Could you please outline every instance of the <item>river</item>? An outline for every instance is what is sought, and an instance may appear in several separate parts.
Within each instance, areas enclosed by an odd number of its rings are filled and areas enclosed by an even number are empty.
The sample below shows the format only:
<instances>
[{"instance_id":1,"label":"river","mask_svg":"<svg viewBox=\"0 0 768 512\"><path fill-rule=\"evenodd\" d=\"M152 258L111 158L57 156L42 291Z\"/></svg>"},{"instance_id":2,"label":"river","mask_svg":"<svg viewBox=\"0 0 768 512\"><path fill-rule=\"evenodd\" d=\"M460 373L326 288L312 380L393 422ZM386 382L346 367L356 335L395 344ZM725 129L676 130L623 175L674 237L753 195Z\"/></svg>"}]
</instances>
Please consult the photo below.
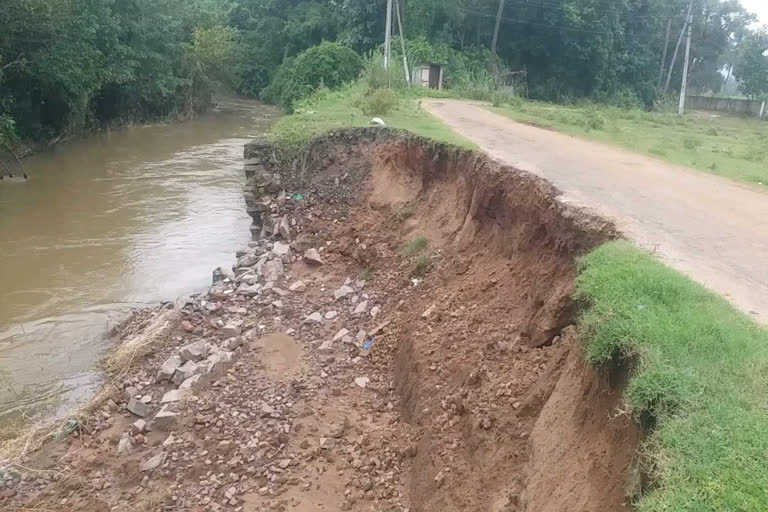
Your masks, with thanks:
<instances>
[{"instance_id":1,"label":"river","mask_svg":"<svg viewBox=\"0 0 768 512\"><path fill-rule=\"evenodd\" d=\"M0 421L22 413L65 412L75 403L89 396L99 383L95 363L108 347L105 333L132 309L198 291L210 284L212 268L233 264L235 251L248 243L250 232L242 192L243 182L242 161L243 145L251 138L263 134L276 112L253 101L227 98L209 113L189 122L127 128L67 143L22 161L30 180L23 182L5 179L0 184Z\"/></svg>"}]
</instances>

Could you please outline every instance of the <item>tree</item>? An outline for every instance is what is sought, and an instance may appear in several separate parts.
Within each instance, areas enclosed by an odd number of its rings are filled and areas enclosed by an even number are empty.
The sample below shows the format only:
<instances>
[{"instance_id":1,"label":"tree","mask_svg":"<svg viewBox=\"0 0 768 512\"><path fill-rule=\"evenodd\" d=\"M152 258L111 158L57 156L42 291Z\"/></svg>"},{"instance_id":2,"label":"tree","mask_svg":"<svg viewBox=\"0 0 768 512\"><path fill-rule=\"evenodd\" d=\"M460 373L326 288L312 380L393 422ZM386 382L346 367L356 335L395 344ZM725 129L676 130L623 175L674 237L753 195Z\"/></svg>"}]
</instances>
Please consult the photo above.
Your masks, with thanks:
<instances>
[{"instance_id":1,"label":"tree","mask_svg":"<svg viewBox=\"0 0 768 512\"><path fill-rule=\"evenodd\" d=\"M747 35L742 43L737 61L734 66L733 73L739 82L739 90L745 95L751 98L757 98L768 93L768 32L763 30Z\"/></svg>"}]
</instances>

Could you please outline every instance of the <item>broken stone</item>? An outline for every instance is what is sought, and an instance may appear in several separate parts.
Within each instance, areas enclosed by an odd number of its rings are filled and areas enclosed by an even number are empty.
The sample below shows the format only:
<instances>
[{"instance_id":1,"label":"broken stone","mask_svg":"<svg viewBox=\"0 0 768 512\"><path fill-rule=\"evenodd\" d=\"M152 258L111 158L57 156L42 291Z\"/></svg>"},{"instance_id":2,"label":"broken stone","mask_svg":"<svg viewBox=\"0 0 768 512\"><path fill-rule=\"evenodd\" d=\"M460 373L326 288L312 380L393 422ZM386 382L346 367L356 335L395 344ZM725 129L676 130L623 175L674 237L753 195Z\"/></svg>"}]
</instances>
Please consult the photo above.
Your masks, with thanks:
<instances>
[{"instance_id":1,"label":"broken stone","mask_svg":"<svg viewBox=\"0 0 768 512\"><path fill-rule=\"evenodd\" d=\"M325 314L325 319L328 320L332 320L338 317L338 312L336 311L330 311Z\"/></svg>"},{"instance_id":2,"label":"broken stone","mask_svg":"<svg viewBox=\"0 0 768 512\"><path fill-rule=\"evenodd\" d=\"M304 321L304 323L322 323L322 315L318 312L314 312L306 317Z\"/></svg>"},{"instance_id":3,"label":"broken stone","mask_svg":"<svg viewBox=\"0 0 768 512\"><path fill-rule=\"evenodd\" d=\"M347 285L343 285L333 293L336 300L339 300L354 293L353 289Z\"/></svg>"},{"instance_id":4,"label":"broken stone","mask_svg":"<svg viewBox=\"0 0 768 512\"><path fill-rule=\"evenodd\" d=\"M342 339L343 338L349 334L349 331L345 328L341 328L336 334L331 341L335 342Z\"/></svg>"},{"instance_id":5,"label":"broken stone","mask_svg":"<svg viewBox=\"0 0 768 512\"><path fill-rule=\"evenodd\" d=\"M207 360L208 367L206 372L210 373L213 372L215 368L224 363L227 363L231 361L233 357L233 353L231 352L222 350L215 353L210 356Z\"/></svg>"},{"instance_id":6,"label":"broken stone","mask_svg":"<svg viewBox=\"0 0 768 512\"><path fill-rule=\"evenodd\" d=\"M186 345L181 348L180 353L182 360L186 363L192 361L199 361L205 358L207 354L205 343L201 340L197 341Z\"/></svg>"},{"instance_id":7,"label":"broken stone","mask_svg":"<svg viewBox=\"0 0 768 512\"><path fill-rule=\"evenodd\" d=\"M172 403L177 402L189 398L191 395L191 391L188 389L174 389L176 390L171 390L165 393L162 398L160 404Z\"/></svg>"},{"instance_id":8,"label":"broken stone","mask_svg":"<svg viewBox=\"0 0 768 512\"><path fill-rule=\"evenodd\" d=\"M361 329L357 334L356 336L356 340L358 344L358 345L362 346L364 343L367 337L367 335L366 331Z\"/></svg>"},{"instance_id":9,"label":"broken stone","mask_svg":"<svg viewBox=\"0 0 768 512\"><path fill-rule=\"evenodd\" d=\"M146 431L146 427L147 425L145 420L141 419L138 420L137 420L131 425L130 429L132 434L134 435L143 433Z\"/></svg>"},{"instance_id":10,"label":"broken stone","mask_svg":"<svg viewBox=\"0 0 768 512\"><path fill-rule=\"evenodd\" d=\"M366 388L370 382L370 378L364 376L362 377L358 377L354 379L355 384L361 388Z\"/></svg>"},{"instance_id":11,"label":"broken stone","mask_svg":"<svg viewBox=\"0 0 768 512\"><path fill-rule=\"evenodd\" d=\"M193 389L193 388L199 380L202 377L198 374L199 375L194 375L185 380L179 385L179 389L181 390L186 389Z\"/></svg>"},{"instance_id":12,"label":"broken stone","mask_svg":"<svg viewBox=\"0 0 768 512\"><path fill-rule=\"evenodd\" d=\"M134 444L133 440L127 432L122 434L118 443L117 447L117 451L118 455L121 455L129 452L133 448Z\"/></svg>"},{"instance_id":13,"label":"broken stone","mask_svg":"<svg viewBox=\"0 0 768 512\"><path fill-rule=\"evenodd\" d=\"M172 380L176 385L180 384L194 375L200 372L201 369L198 364L191 360L189 360L177 370Z\"/></svg>"},{"instance_id":14,"label":"broken stone","mask_svg":"<svg viewBox=\"0 0 768 512\"><path fill-rule=\"evenodd\" d=\"M279 259L274 259L266 263L263 268L263 274L266 282L274 282L278 280L284 273L285 269L281 260Z\"/></svg>"},{"instance_id":15,"label":"broken stone","mask_svg":"<svg viewBox=\"0 0 768 512\"><path fill-rule=\"evenodd\" d=\"M355 308L353 312L354 315L358 315L362 314L366 312L368 307L368 301L364 300L365 301L360 302Z\"/></svg>"},{"instance_id":16,"label":"broken stone","mask_svg":"<svg viewBox=\"0 0 768 512\"><path fill-rule=\"evenodd\" d=\"M290 245L288 243L280 242L275 242L271 253L277 257L287 256L285 255L290 255L291 251Z\"/></svg>"},{"instance_id":17,"label":"broken stone","mask_svg":"<svg viewBox=\"0 0 768 512\"><path fill-rule=\"evenodd\" d=\"M269 417L275 413L275 409L271 406L265 403L261 405L261 416L264 417Z\"/></svg>"},{"instance_id":18,"label":"broken stone","mask_svg":"<svg viewBox=\"0 0 768 512\"><path fill-rule=\"evenodd\" d=\"M222 345L222 349L226 352L230 352L243 345L243 338L239 336L238 337L228 338Z\"/></svg>"},{"instance_id":19,"label":"broken stone","mask_svg":"<svg viewBox=\"0 0 768 512\"><path fill-rule=\"evenodd\" d=\"M154 430L165 432L176 430L178 430L180 423L180 416L178 412L173 411L168 408L163 408L155 415L152 426Z\"/></svg>"},{"instance_id":20,"label":"broken stone","mask_svg":"<svg viewBox=\"0 0 768 512\"><path fill-rule=\"evenodd\" d=\"M236 267L239 268L252 267L258 262L259 258L255 253L248 253L237 260Z\"/></svg>"},{"instance_id":21,"label":"broken stone","mask_svg":"<svg viewBox=\"0 0 768 512\"><path fill-rule=\"evenodd\" d=\"M167 455L163 452L153 457L141 464L140 470L143 472L151 471L159 467L164 463Z\"/></svg>"},{"instance_id":22,"label":"broken stone","mask_svg":"<svg viewBox=\"0 0 768 512\"><path fill-rule=\"evenodd\" d=\"M133 397L128 401L127 407L128 411L139 417L146 417L149 413L149 409L148 405Z\"/></svg>"},{"instance_id":23,"label":"broken stone","mask_svg":"<svg viewBox=\"0 0 768 512\"><path fill-rule=\"evenodd\" d=\"M290 224L287 217L282 217L277 223L277 232L282 238L286 240L290 240L291 236L291 231Z\"/></svg>"},{"instance_id":24,"label":"broken stone","mask_svg":"<svg viewBox=\"0 0 768 512\"><path fill-rule=\"evenodd\" d=\"M159 382L168 381L172 378L176 370L181 366L182 362L181 358L175 355L168 358L163 364L157 374L157 379Z\"/></svg>"},{"instance_id":25,"label":"broken stone","mask_svg":"<svg viewBox=\"0 0 768 512\"><path fill-rule=\"evenodd\" d=\"M239 286L237 290L237 294L247 297L253 297L259 295L262 291L262 285L258 283L249 284L245 282Z\"/></svg>"},{"instance_id":26,"label":"broken stone","mask_svg":"<svg viewBox=\"0 0 768 512\"><path fill-rule=\"evenodd\" d=\"M378 306L374 306L370 311L370 315L375 318L378 314L380 311L380 307Z\"/></svg>"},{"instance_id":27,"label":"broken stone","mask_svg":"<svg viewBox=\"0 0 768 512\"><path fill-rule=\"evenodd\" d=\"M322 259L318 250L314 248L309 248L304 253L304 258L308 263L318 265L323 265L324 263L323 259Z\"/></svg>"},{"instance_id":28,"label":"broken stone","mask_svg":"<svg viewBox=\"0 0 768 512\"><path fill-rule=\"evenodd\" d=\"M241 320L234 320L227 323L222 329L222 333L225 338L229 338L238 336L242 333L243 321Z\"/></svg>"},{"instance_id":29,"label":"broken stone","mask_svg":"<svg viewBox=\"0 0 768 512\"><path fill-rule=\"evenodd\" d=\"M306 290L306 286L304 282L302 281L297 281L290 285L289 290L293 292L303 292Z\"/></svg>"},{"instance_id":30,"label":"broken stone","mask_svg":"<svg viewBox=\"0 0 768 512\"><path fill-rule=\"evenodd\" d=\"M437 487L440 488L443 486L445 479L444 473L441 471L435 476L434 480Z\"/></svg>"}]
</instances>

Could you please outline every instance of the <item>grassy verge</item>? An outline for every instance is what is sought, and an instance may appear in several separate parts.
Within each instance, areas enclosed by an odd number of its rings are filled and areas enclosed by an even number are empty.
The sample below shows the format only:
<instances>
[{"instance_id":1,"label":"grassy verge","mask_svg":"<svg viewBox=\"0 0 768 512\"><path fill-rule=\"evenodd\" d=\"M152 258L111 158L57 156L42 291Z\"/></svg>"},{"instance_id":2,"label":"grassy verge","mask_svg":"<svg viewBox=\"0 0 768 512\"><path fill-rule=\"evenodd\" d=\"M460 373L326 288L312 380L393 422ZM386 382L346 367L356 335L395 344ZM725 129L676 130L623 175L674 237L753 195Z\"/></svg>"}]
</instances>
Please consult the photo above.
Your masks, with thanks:
<instances>
[{"instance_id":1,"label":"grassy verge","mask_svg":"<svg viewBox=\"0 0 768 512\"><path fill-rule=\"evenodd\" d=\"M589 304L580 321L585 339L589 339L586 356L588 361L599 366L622 360L631 361L634 368L626 393L629 411L652 431L644 446L644 455L655 486L637 505L640 512L683 511L768 511L768 333L719 297L624 242L612 242L596 249L583 259L577 285L577 295Z\"/></svg>"},{"instance_id":2,"label":"grassy verge","mask_svg":"<svg viewBox=\"0 0 768 512\"><path fill-rule=\"evenodd\" d=\"M280 119L273 127L270 134L274 139L287 144L300 144L321 133L342 128L370 126L372 117L381 117L388 126L408 130L416 134L463 147L472 148L476 146L453 131L421 108L417 91L393 92L397 100L388 113L376 115L364 114L360 104L365 95L366 88L364 84L356 83L337 91L321 90L301 102L296 108L295 112Z\"/></svg>"},{"instance_id":3,"label":"grassy verge","mask_svg":"<svg viewBox=\"0 0 768 512\"><path fill-rule=\"evenodd\" d=\"M562 106L530 101L526 102L518 101L512 105L491 109L496 112L517 120L564 132L618 145L677 164L743 181L768 185L768 123L755 119L696 112L680 117L673 113L649 112L591 105L585 106Z\"/></svg>"}]
</instances>

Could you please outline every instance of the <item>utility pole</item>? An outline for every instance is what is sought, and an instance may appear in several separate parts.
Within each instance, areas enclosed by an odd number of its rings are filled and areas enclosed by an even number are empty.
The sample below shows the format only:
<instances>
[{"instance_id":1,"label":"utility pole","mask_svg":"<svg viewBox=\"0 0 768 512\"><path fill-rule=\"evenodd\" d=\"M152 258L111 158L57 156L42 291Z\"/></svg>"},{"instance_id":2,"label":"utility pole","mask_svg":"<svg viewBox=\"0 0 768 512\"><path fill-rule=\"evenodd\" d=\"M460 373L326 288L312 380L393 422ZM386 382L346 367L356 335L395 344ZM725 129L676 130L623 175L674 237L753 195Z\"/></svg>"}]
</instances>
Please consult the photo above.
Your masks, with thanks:
<instances>
[{"instance_id":1,"label":"utility pole","mask_svg":"<svg viewBox=\"0 0 768 512\"><path fill-rule=\"evenodd\" d=\"M678 112L679 115L683 115L685 111L685 106L690 56L693 19L692 8L693 0L690 0L688 13L689 12L688 20L687 37L684 65Z\"/></svg>"},{"instance_id":2,"label":"utility pole","mask_svg":"<svg viewBox=\"0 0 768 512\"><path fill-rule=\"evenodd\" d=\"M663 78L663 73L666 63L669 45L671 30L672 18L670 17L667 22L665 42L664 48L659 71L657 87L657 91L661 89L662 82Z\"/></svg>"},{"instance_id":3,"label":"utility pole","mask_svg":"<svg viewBox=\"0 0 768 512\"><path fill-rule=\"evenodd\" d=\"M496 55L499 31L504 8L505 0L499 0L499 4L496 19L494 32L492 41L491 50L494 55Z\"/></svg>"},{"instance_id":4,"label":"utility pole","mask_svg":"<svg viewBox=\"0 0 768 512\"><path fill-rule=\"evenodd\" d=\"M692 11L692 0L689 4L688 10L675 49L669 69L664 89L662 95L666 95L668 90L671 79L672 74L677 58L679 51L680 46L685 33L688 19L691 15Z\"/></svg>"},{"instance_id":5,"label":"utility pole","mask_svg":"<svg viewBox=\"0 0 768 512\"><path fill-rule=\"evenodd\" d=\"M400 8L400 4L399 0L395 0L395 5L400 38L401 44L401 48L403 60L403 64L405 75L406 84L409 86L411 85L411 79L408 64L406 52L406 48L403 30L403 26L401 16Z\"/></svg>"},{"instance_id":6,"label":"utility pole","mask_svg":"<svg viewBox=\"0 0 768 512\"><path fill-rule=\"evenodd\" d=\"M387 0L386 27L384 57L384 65L385 69L389 69L391 54L391 44L392 22L392 18L393 0Z\"/></svg>"}]
</instances>

